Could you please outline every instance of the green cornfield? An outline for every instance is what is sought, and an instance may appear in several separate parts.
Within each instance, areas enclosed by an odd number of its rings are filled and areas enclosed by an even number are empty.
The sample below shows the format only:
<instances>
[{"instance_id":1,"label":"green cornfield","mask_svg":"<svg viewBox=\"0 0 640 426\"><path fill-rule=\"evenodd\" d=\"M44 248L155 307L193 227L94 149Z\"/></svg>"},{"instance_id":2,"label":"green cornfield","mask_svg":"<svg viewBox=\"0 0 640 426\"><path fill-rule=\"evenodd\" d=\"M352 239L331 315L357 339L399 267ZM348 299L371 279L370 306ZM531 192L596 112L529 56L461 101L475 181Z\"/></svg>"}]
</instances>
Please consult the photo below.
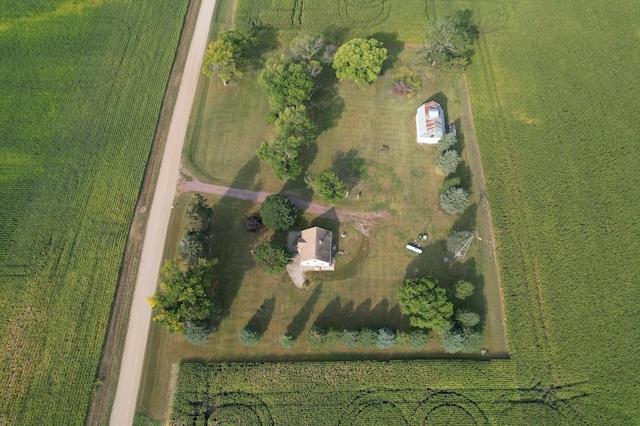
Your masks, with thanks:
<instances>
[{"instance_id":1,"label":"green cornfield","mask_svg":"<svg viewBox=\"0 0 640 426\"><path fill-rule=\"evenodd\" d=\"M300 30L320 32L337 41L355 36L382 33L384 42L420 43L425 22L461 9L470 9L480 34L466 75L496 237L510 353L509 360L487 362L452 360L400 361L385 363L247 364L182 364L171 417L180 425L251 418L257 424L299 424L303 420L335 424L633 424L640 420L640 371L637 361L638 342L640 226L637 213L640 191L637 181L640 153L636 125L640 109L640 3L601 0L535 1L335 1L238 0L236 22L240 28L277 26L279 40L286 41Z\"/></svg>"},{"instance_id":2,"label":"green cornfield","mask_svg":"<svg viewBox=\"0 0 640 426\"><path fill-rule=\"evenodd\" d=\"M101 384L96 375L129 228L188 3L184 0L89 1L37 0L25 2L5 2L0 9L0 76L0 200L0 369L0 425L83 424L94 389Z\"/></svg>"}]
</instances>

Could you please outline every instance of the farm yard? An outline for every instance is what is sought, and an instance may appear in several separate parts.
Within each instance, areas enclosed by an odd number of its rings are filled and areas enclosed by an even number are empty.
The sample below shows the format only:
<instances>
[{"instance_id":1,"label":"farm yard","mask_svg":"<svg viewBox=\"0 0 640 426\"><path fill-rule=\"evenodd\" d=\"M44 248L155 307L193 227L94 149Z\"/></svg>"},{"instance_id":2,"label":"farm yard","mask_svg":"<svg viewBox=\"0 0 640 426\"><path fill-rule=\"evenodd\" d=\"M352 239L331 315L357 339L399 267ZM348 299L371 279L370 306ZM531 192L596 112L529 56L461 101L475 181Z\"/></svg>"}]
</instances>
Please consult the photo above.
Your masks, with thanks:
<instances>
[{"instance_id":1,"label":"farm yard","mask_svg":"<svg viewBox=\"0 0 640 426\"><path fill-rule=\"evenodd\" d=\"M0 254L0 383L0 424L13 425L52 424L84 424L91 399L103 382L97 373L127 238L184 18L188 1L138 1L134 2L54 1L4 2L0 12L1 85L0 90Z\"/></svg>"},{"instance_id":2,"label":"farm yard","mask_svg":"<svg viewBox=\"0 0 640 426\"><path fill-rule=\"evenodd\" d=\"M260 204L224 197L208 196L213 209L211 229L211 253L219 262L214 268L214 295L223 301L223 321L208 344L193 346L182 337L152 323L138 410L154 419L164 416L171 365L184 359L243 362L272 361L447 358L436 337L418 351L400 343L384 351L360 346L351 349L332 344L316 350L305 341L312 325L332 328L389 326L396 330L410 330L409 318L402 314L395 291L406 277L432 276L448 291L458 279L466 279L477 285L475 296L455 306L479 312L483 323L486 354L454 355L459 358L504 358L508 355L488 221L479 181L479 164L471 149L472 132L463 81L460 77L426 78L422 90L409 100L392 93L394 69L411 63L417 48L389 45L390 59L380 79L367 88L359 88L354 83L337 81L329 68L321 76L309 110L321 130L318 139L301 157L306 173L316 174L331 166L349 183L350 196L336 203L335 209L362 215L370 211L387 213L366 236L356 230L353 222L337 222L328 218L333 210L328 206L326 215L303 214L293 229L318 225L334 231L338 251L335 272L308 273L309 288L297 291L287 274L267 275L252 258L251 249L275 235L266 230L256 235L244 231L244 219L260 210ZM316 203L320 202L300 176L296 181L279 181L266 163L261 163L255 156L261 141L273 136L265 120L270 106L257 81L264 62L279 53L263 44L255 50L252 64L240 79L227 87L214 78L201 80L184 149L184 180L193 175L203 182L256 191L284 192ZM416 144L414 119L417 107L430 98L442 104L450 121L457 123L459 150L463 158L458 171L463 184L472 190L471 207L461 216L450 216L438 208L439 191L445 177L435 165L438 150ZM476 230L483 238L475 241L464 260L446 263L445 239L451 230ZM176 257L175 247L184 229L182 221L188 196L177 197L165 251L166 258ZM264 334L260 342L248 349L238 342L238 332L249 322ZM278 338L287 331L299 339L291 350L283 349ZM405 248L407 243L421 244L424 253L418 256ZM420 243L418 235L426 232L428 239ZM269 31L257 37L271 37ZM284 234L274 236L283 242ZM338 238L345 230L348 236Z\"/></svg>"},{"instance_id":3,"label":"farm yard","mask_svg":"<svg viewBox=\"0 0 640 426\"><path fill-rule=\"evenodd\" d=\"M396 424L632 424L640 418L635 351L637 337L638 289L637 284L638 224L633 206L638 197L634 178L640 155L631 124L638 111L638 58L628 53L638 50L639 5L618 7L609 1L530 4L507 2L391 2L339 2L332 14L344 20L350 5L370 6L367 25L346 25L323 33L341 40L387 31L387 47L404 44L395 59L401 61L421 39L425 21L468 7L481 33L466 75L496 236L509 342L509 360L438 360L347 363L181 364L171 418L186 425L198 420L229 421L250 417L258 424L295 424L299 418L322 418L333 424L381 423ZM389 121L369 118L363 111L375 111L361 92L370 91L377 104L401 112L402 106L384 97L384 75L366 90L334 82L340 114L320 135L308 171L319 171L331 163L331 151L323 154L323 145L356 143L367 170L358 184L367 186L362 199L341 201L339 207L393 210L392 222L416 212L399 194L407 190L409 199L417 199L401 168L396 171L377 155L378 141ZM204 95L194 110L194 127L185 152L185 165L202 179L231 186L273 191L282 189L305 194L300 181L280 186L266 165L247 161L234 167L236 155L251 155L258 146L231 142L251 139L270 130L258 120L238 135L229 130L234 116L246 117L240 107L227 109L223 99ZM237 2L236 26L260 25L273 43L291 41L298 30L320 31L321 11L310 2ZM191 348L186 358L201 361L286 361L306 359L264 353L279 332L273 332L243 356L216 359L205 346ZM376 242L391 248L411 238L411 230L394 231L400 221L380 225L370 238L369 255L357 273L364 274L373 261ZM449 115L466 118L457 81L439 82ZM254 96L261 91L248 72L231 90L237 100L248 86L257 115L267 115L268 105ZM215 130L226 151L207 152L193 136ZM436 157L423 161L406 128L408 157L422 164L432 164ZM325 272L320 277L323 293L343 284ZM153 409L143 393L141 410L156 415L164 410L161 401ZM223 329L211 338L216 350L224 351ZM380 141L402 163L397 138L395 145ZM422 270L438 276L436 262L422 265ZM321 357L321 349L312 360L353 359L348 356ZM341 137L341 122L350 121L349 136ZM414 14L401 25L401 10L412 9ZM203 92L222 90L212 82L204 82ZM462 137L472 134L461 119ZM402 136L401 126L386 131ZM372 269L374 273L375 281L386 272ZM357 359L367 358L366 351L358 351ZM371 282L371 277L356 280L358 284ZM199 113L209 103L211 114ZM275 314L269 327L279 327ZM241 287L233 303L241 303ZM378 140L362 135L374 131ZM258 209L247 205L242 214ZM216 146L213 138L202 146ZM239 355L247 350L236 343ZM429 186L419 188L429 196Z\"/></svg>"}]
</instances>

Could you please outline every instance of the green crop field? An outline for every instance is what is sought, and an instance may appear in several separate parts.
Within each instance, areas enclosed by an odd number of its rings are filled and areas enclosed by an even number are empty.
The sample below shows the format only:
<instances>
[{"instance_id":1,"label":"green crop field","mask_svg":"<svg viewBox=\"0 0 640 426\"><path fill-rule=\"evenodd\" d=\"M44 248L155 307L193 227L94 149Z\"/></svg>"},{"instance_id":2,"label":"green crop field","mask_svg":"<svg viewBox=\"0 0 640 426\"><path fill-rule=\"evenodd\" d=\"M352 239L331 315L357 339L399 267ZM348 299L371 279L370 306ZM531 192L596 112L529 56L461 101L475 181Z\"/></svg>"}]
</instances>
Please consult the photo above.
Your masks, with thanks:
<instances>
[{"instance_id":1,"label":"green crop field","mask_svg":"<svg viewBox=\"0 0 640 426\"><path fill-rule=\"evenodd\" d=\"M230 424L279 425L321 424L326 425L464 425L583 424L572 409L569 399L581 395L577 389L562 390L545 404L546 390L538 388L519 388L515 386L517 373L516 363L500 360L481 362L454 360L433 360L429 361L392 361L387 363L355 361L349 362L269 364L204 364L186 363L181 365L173 401L171 417L172 424L188 425L203 424Z\"/></svg>"},{"instance_id":2,"label":"green crop field","mask_svg":"<svg viewBox=\"0 0 640 426\"><path fill-rule=\"evenodd\" d=\"M640 108L640 3L601 0L539 1L339 1L329 5L314 1L238 0L237 26L281 27L276 40L289 40L298 29L322 32L339 40L356 35L392 33L386 41L420 43L425 21L468 7L481 32L467 77L479 146L481 151L496 238L509 342L510 360L478 361L430 360L381 363L249 364L182 364L171 417L181 424L194 424L196 419L227 422L251 418L257 424L351 424L632 424L640 420L640 374L637 363L639 298L637 257L640 253L637 180L640 151L635 124ZM342 25L352 5L359 5L361 13L349 22L367 21L368 25ZM334 18L330 27L322 27L326 15ZM413 10L403 22L401 10Z\"/></svg>"},{"instance_id":3,"label":"green crop field","mask_svg":"<svg viewBox=\"0 0 640 426\"><path fill-rule=\"evenodd\" d=\"M94 391L101 381L96 376L127 236L188 2L184 0L116 1L86 1L36 0L24 2L5 2L0 9L0 76L0 200L0 354L0 425L83 424Z\"/></svg>"},{"instance_id":4,"label":"green crop field","mask_svg":"<svg viewBox=\"0 0 640 426\"><path fill-rule=\"evenodd\" d=\"M474 116L498 240L510 347L522 370L522 381L542 380L557 386L582 383L590 390L574 403L589 424L630 424L640 420L640 372L636 363L639 331L637 319L640 308L640 287L638 283L640 243L640 224L637 213L640 191L637 182L640 153L636 120L640 107L640 59L636 53L640 47L640 4L632 2L622 6L614 1L545 1L535 3L504 4L504 29L483 35L473 66L468 74Z\"/></svg>"}]
</instances>

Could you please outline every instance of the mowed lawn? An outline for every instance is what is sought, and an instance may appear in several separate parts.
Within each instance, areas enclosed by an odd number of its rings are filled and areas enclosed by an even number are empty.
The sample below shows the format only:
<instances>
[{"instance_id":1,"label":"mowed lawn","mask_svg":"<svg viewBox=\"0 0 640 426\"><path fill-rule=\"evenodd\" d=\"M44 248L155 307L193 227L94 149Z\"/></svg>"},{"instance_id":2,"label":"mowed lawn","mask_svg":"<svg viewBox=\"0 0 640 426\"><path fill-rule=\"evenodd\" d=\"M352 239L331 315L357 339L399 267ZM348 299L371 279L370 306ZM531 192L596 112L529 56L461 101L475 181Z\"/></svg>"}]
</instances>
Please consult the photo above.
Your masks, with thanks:
<instances>
[{"instance_id":1,"label":"mowed lawn","mask_svg":"<svg viewBox=\"0 0 640 426\"><path fill-rule=\"evenodd\" d=\"M460 277L473 281L479 289L471 300L456 305L479 312L484 322L485 346L497 358L507 354L498 286L488 237L474 243L464 262L444 263L444 239L452 228L487 231L486 214L480 204L474 180L478 179L476 165L467 159L466 136L471 128L465 111L460 77L425 81L422 92L412 99L400 99L391 92L391 66L411 59L416 50L391 46L391 60L385 74L374 84L363 89L350 82L338 82L326 73L312 103L314 117L323 132L302 160L308 174L334 166L353 186L348 199L339 202L334 208L360 212L379 211L389 213L368 236L358 232L351 223L341 223L308 214L301 215L296 230L315 224L333 230L338 249L347 253L336 257L337 271L306 274L311 284L305 291L296 289L286 273L269 276L253 262L250 251L259 241L271 238L272 232L265 230L256 236L244 231L244 218L259 211L259 204L222 197L209 197L213 206L212 252L219 260L215 276L216 293L224 299L226 317L208 345L195 346L153 324L138 409L154 418L162 418L172 363L187 359L214 361L247 361L424 358L446 356L435 339L423 351L414 351L405 346L384 350L329 346L317 351L305 342L306 330L314 324L341 329L346 326L387 326L406 330L410 327L398 304L395 291L405 277L426 276L437 278L447 289ZM301 181L285 182L276 180L267 164L261 164L254 154L261 141L273 135L264 120L269 106L256 81L259 69L247 72L234 86L224 88L214 80L204 80L192 114L192 123L184 152L185 166L202 180L234 187L273 192L283 191L319 202ZM444 178L436 168L437 149L418 145L415 140L415 109L429 98L441 102L449 119L457 123L464 160L459 169L464 184L474 189L471 208L460 217L451 217L438 209L439 188ZM181 219L187 194L178 198L165 251L167 257L175 256L175 246L182 233ZM252 348L244 348L237 340L237 332L250 321L266 331L262 341ZM424 252L420 257L404 247L426 231L430 238L422 244ZM279 336L287 331L300 337L293 350L284 350L278 343ZM379 154L380 146L387 145L387 154ZM347 238L337 237L346 230Z\"/></svg>"},{"instance_id":2,"label":"mowed lawn","mask_svg":"<svg viewBox=\"0 0 640 426\"><path fill-rule=\"evenodd\" d=\"M83 425L91 398L102 382L97 373L128 233L188 2L184 1L123 1L117 2L40 0L25 2L4 2L0 10L0 76L0 200L0 384L0 425L58 424Z\"/></svg>"}]
</instances>

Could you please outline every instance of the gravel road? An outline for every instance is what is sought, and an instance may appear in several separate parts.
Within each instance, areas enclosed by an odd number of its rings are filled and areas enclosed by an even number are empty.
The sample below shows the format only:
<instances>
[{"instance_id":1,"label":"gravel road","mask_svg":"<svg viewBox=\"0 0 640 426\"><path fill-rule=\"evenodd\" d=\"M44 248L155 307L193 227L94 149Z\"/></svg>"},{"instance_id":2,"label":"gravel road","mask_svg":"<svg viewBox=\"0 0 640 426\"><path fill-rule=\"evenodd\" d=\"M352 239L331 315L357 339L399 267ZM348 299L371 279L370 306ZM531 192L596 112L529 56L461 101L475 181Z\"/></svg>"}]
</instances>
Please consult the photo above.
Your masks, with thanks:
<instances>
[{"instance_id":1,"label":"gravel road","mask_svg":"<svg viewBox=\"0 0 640 426\"><path fill-rule=\"evenodd\" d=\"M156 187L149 215L132 303L116 393L110 419L110 426L130 426L133 422L141 377L151 314L151 310L145 299L154 294L161 263L165 238L179 173L180 160L190 112L193 103L216 1L212 0L203 0L198 15L170 125Z\"/></svg>"}]
</instances>

